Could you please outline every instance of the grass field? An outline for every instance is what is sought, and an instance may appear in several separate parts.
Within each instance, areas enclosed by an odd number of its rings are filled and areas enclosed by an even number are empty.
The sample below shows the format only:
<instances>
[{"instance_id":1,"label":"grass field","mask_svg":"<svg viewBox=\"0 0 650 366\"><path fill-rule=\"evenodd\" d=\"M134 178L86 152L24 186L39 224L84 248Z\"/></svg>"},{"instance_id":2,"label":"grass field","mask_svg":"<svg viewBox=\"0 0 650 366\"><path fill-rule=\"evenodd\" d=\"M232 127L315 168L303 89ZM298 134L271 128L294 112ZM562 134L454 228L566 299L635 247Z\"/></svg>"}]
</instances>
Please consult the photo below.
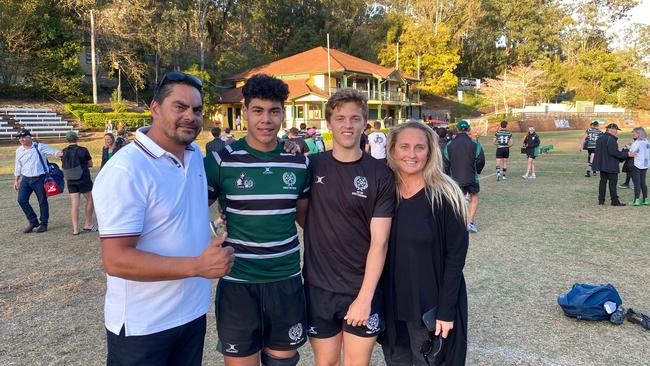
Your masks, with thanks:
<instances>
[{"instance_id":1,"label":"grass field","mask_svg":"<svg viewBox=\"0 0 650 366\"><path fill-rule=\"evenodd\" d=\"M468 365L648 365L650 332L628 322L618 327L606 322L577 321L564 316L555 299L575 282L612 283L617 287L626 305L650 314L650 304L647 231L650 226L650 207L614 207L597 205L597 178L583 178L585 154L577 152L579 131L541 133L542 144L553 144L556 150L537 159L537 180L521 180L525 162L516 145L512 152L508 181L496 182L494 176L493 149L487 138L482 138L488 160L481 182L481 201L476 222L481 232L471 235L469 253L465 269L470 307ZM0 213L0 365L98 365L104 363L105 351L103 317L104 276L99 255L99 241L96 233L72 237L68 214L69 200L67 193L51 199L50 229L46 234L21 234L26 222L11 186L15 147L2 146L0 150ZM219 365L223 362L215 350L216 336L213 313L209 313L204 364ZM301 351L303 365L312 365L311 351L307 345ZM100 142L87 143L98 166ZM631 190L619 190L622 200L629 203L632 198ZM382 365L380 348L376 347L372 365ZM629 132L621 135L621 142L629 141ZM205 133L199 141L202 146L208 140Z\"/></svg>"}]
</instances>

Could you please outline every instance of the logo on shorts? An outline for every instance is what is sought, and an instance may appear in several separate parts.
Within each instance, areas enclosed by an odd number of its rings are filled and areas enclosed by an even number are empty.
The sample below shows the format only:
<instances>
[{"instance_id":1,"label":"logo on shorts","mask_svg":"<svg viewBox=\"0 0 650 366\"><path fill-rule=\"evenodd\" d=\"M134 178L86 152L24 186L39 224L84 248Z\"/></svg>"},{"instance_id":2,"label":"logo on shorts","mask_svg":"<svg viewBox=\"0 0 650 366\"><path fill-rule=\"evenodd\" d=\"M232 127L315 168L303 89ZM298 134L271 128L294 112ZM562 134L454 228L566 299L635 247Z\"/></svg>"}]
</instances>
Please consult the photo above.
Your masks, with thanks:
<instances>
[{"instance_id":1,"label":"logo on shorts","mask_svg":"<svg viewBox=\"0 0 650 366\"><path fill-rule=\"evenodd\" d=\"M307 331L308 334L316 335L318 334L316 330L316 327L314 326L310 326L308 330Z\"/></svg>"},{"instance_id":2,"label":"logo on shorts","mask_svg":"<svg viewBox=\"0 0 650 366\"><path fill-rule=\"evenodd\" d=\"M233 353L239 353L239 350L235 347L239 346L236 344L232 344L226 343L227 347L224 352Z\"/></svg>"},{"instance_id":3,"label":"logo on shorts","mask_svg":"<svg viewBox=\"0 0 650 366\"><path fill-rule=\"evenodd\" d=\"M285 172L282 177L283 181L285 185L283 188L293 190L297 189L298 188L294 187L297 181L297 178L294 172Z\"/></svg>"},{"instance_id":4,"label":"logo on shorts","mask_svg":"<svg viewBox=\"0 0 650 366\"><path fill-rule=\"evenodd\" d=\"M270 169L270 167L265 167L265 171L261 174L268 175L273 174L273 173Z\"/></svg>"},{"instance_id":5,"label":"logo on shorts","mask_svg":"<svg viewBox=\"0 0 650 366\"><path fill-rule=\"evenodd\" d=\"M370 315L366 326L368 330L369 331L366 331L367 334L371 334L375 333L380 330L379 329L379 316L377 313L373 313L375 314Z\"/></svg>"},{"instance_id":6,"label":"logo on shorts","mask_svg":"<svg viewBox=\"0 0 650 366\"><path fill-rule=\"evenodd\" d=\"M363 198L367 198L367 197L364 191L369 187L369 185L366 177L360 176L356 176L353 182L355 187L357 191L352 193L352 195L355 195Z\"/></svg>"},{"instance_id":7,"label":"logo on shorts","mask_svg":"<svg viewBox=\"0 0 650 366\"><path fill-rule=\"evenodd\" d=\"M239 177L236 181L236 187L239 189L251 189L253 188L255 184L252 178L248 177L245 173L241 172Z\"/></svg>"},{"instance_id":8,"label":"logo on shorts","mask_svg":"<svg viewBox=\"0 0 650 366\"><path fill-rule=\"evenodd\" d=\"M290 345L295 345L299 343L303 340L303 328L301 323L297 323L289 329L288 334L288 335L292 342L291 341Z\"/></svg>"}]
</instances>

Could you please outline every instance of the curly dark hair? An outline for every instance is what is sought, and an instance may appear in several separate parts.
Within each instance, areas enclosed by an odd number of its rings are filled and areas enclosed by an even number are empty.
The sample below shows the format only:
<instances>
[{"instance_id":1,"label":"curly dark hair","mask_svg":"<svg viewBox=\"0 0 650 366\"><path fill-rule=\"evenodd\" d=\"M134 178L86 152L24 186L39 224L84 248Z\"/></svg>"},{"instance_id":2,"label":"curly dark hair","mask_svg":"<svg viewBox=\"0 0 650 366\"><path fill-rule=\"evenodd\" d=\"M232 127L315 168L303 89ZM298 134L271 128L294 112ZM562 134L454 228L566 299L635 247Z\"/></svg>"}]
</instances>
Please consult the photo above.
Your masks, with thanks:
<instances>
[{"instance_id":1,"label":"curly dark hair","mask_svg":"<svg viewBox=\"0 0 650 366\"><path fill-rule=\"evenodd\" d=\"M281 80L272 76L264 74L256 74L247 80L242 89L242 93L244 97L244 103L247 108L253 98L256 98L266 100L277 101L281 102L284 107L285 100L286 102L289 92L288 85Z\"/></svg>"}]
</instances>

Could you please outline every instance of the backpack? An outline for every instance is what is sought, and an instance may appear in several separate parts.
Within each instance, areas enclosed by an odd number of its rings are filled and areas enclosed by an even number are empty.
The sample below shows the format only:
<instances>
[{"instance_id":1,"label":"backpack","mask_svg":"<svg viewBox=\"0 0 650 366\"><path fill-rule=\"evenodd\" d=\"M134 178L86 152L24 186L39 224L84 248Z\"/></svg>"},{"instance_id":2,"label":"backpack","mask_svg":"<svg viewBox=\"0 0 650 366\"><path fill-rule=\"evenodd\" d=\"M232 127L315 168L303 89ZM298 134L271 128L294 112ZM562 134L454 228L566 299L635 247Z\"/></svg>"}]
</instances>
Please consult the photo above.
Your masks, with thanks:
<instances>
[{"instance_id":1,"label":"backpack","mask_svg":"<svg viewBox=\"0 0 650 366\"><path fill-rule=\"evenodd\" d=\"M610 314L608 314L604 307L605 302L610 301L615 303L617 307L621 305L622 301L617 291L612 284L602 285L580 284L576 283L567 293L559 296L557 301L566 316L586 320L606 320L610 318Z\"/></svg>"},{"instance_id":2,"label":"backpack","mask_svg":"<svg viewBox=\"0 0 650 366\"><path fill-rule=\"evenodd\" d=\"M62 166L63 172L65 179L69 181L74 180L78 180L82 177L83 169L78 154L79 146L71 145L64 149L64 154L62 158Z\"/></svg>"}]
</instances>

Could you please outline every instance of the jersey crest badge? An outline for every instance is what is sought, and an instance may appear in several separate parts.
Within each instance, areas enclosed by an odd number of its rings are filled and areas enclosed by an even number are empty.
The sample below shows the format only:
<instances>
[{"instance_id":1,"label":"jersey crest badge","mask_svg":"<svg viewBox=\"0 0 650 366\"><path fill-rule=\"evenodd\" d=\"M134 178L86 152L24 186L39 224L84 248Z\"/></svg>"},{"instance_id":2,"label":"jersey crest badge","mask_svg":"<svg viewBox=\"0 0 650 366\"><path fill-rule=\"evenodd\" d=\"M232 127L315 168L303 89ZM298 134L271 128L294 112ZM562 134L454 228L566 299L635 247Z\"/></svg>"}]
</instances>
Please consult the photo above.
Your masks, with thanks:
<instances>
[{"instance_id":1,"label":"jersey crest badge","mask_svg":"<svg viewBox=\"0 0 650 366\"><path fill-rule=\"evenodd\" d=\"M292 342L291 345L293 345L297 344L302 341L303 337L303 328L301 323L297 323L289 329L288 334L289 337Z\"/></svg>"},{"instance_id":2,"label":"jersey crest badge","mask_svg":"<svg viewBox=\"0 0 650 366\"><path fill-rule=\"evenodd\" d=\"M246 175L246 174L242 172L239 177L236 181L236 187L239 189L251 189L253 188L255 184L253 179L247 176Z\"/></svg>"},{"instance_id":3,"label":"jersey crest badge","mask_svg":"<svg viewBox=\"0 0 650 366\"><path fill-rule=\"evenodd\" d=\"M297 179L296 175L292 172L285 172L282 176L283 181L285 185L283 188L286 189L293 190L297 189L295 186Z\"/></svg>"},{"instance_id":4,"label":"jersey crest badge","mask_svg":"<svg viewBox=\"0 0 650 366\"><path fill-rule=\"evenodd\" d=\"M352 193L352 194L363 198L367 198L367 197L364 191L369 187L369 185L366 177L360 176L356 176L353 182L355 187L357 191Z\"/></svg>"},{"instance_id":5,"label":"jersey crest badge","mask_svg":"<svg viewBox=\"0 0 650 366\"><path fill-rule=\"evenodd\" d=\"M379 329L379 322L380 324L379 315L377 313L371 314L369 318L366 326L368 330L366 332L367 334L371 334L375 333L380 330Z\"/></svg>"}]
</instances>

